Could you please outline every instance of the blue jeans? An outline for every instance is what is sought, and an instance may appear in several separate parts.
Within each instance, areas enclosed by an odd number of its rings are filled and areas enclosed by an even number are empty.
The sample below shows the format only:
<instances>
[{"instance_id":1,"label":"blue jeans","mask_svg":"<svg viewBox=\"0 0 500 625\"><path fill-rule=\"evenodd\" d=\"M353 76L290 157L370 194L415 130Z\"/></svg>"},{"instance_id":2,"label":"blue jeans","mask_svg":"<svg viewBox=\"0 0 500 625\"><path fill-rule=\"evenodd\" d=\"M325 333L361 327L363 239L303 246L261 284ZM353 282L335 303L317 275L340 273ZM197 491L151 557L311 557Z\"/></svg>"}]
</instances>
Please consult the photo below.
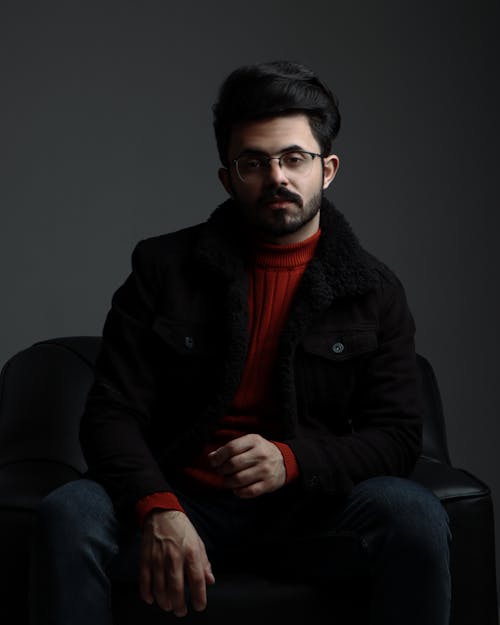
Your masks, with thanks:
<instances>
[{"instance_id":1,"label":"blue jeans","mask_svg":"<svg viewBox=\"0 0 500 625\"><path fill-rule=\"evenodd\" d=\"M325 514L320 525L305 515L301 518L292 513L294 503L293 492L286 490L250 500L241 500L229 494L204 498L178 493L180 501L205 544L216 578L219 570L237 566L242 560L242 544L246 553L266 557L266 571L277 563L276 574L289 576L327 587L342 578L368 576L370 580L370 625L448 625L451 593L449 566L449 532L447 515L439 500L428 490L413 481L392 477L377 477L358 484L343 504ZM103 488L95 482L84 479L64 485L51 493L41 504L34 543L31 588L32 625L111 625L111 584L113 580L135 582L137 587L140 544L140 533L123 527L116 519L112 503Z\"/></svg>"}]
</instances>

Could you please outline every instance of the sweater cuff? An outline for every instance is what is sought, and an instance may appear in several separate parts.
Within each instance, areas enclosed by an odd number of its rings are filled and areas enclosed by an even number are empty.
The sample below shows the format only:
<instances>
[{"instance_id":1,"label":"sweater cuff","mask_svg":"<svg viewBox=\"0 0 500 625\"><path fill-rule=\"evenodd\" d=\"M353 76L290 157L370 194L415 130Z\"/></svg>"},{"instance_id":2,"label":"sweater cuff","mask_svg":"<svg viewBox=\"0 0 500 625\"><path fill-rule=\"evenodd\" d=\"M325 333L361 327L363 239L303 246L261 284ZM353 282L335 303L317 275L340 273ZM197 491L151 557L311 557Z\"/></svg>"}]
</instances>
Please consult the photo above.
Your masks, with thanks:
<instances>
[{"instance_id":1,"label":"sweater cuff","mask_svg":"<svg viewBox=\"0 0 500 625\"><path fill-rule=\"evenodd\" d=\"M285 466L286 474L286 479L285 483L287 484L295 480L299 477L299 467L295 456L293 452L290 447L286 444L280 442L270 441L277 446L281 453L283 457Z\"/></svg>"},{"instance_id":2,"label":"sweater cuff","mask_svg":"<svg viewBox=\"0 0 500 625\"><path fill-rule=\"evenodd\" d=\"M158 492L147 496L139 500L136 505L136 511L138 520L141 528L147 515L154 509L175 510L184 512L184 510L174 493L170 492Z\"/></svg>"}]
</instances>

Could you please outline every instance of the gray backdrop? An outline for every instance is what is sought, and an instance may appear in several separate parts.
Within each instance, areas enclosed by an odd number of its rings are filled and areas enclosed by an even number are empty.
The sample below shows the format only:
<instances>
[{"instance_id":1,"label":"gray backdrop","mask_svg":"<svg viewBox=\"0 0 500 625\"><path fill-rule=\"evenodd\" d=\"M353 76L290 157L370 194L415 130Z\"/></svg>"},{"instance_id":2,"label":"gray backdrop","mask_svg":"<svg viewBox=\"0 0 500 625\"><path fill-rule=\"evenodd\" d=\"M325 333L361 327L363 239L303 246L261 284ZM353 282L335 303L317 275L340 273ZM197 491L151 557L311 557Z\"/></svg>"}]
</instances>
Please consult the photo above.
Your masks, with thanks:
<instances>
[{"instance_id":1,"label":"gray backdrop","mask_svg":"<svg viewBox=\"0 0 500 625\"><path fill-rule=\"evenodd\" d=\"M405 284L418 327L417 347L433 364L441 385L453 463L477 474L492 487L497 505L497 536L500 517L500 479L497 451L500 427L498 363L499 331L497 178L499 141L498 34L498 2L315 1L189 2L184 7L166 0L127 2L2 2L0 10L0 278L2 287L0 361L36 341L56 336L99 334L112 294L129 271L131 250L138 239L189 225L205 218L225 196L215 176L218 165L211 125L211 107L218 85L230 70L242 63L284 58L302 61L317 70L339 96L344 123L336 146L342 165L329 195L352 223L364 245L394 268Z\"/></svg>"}]
</instances>

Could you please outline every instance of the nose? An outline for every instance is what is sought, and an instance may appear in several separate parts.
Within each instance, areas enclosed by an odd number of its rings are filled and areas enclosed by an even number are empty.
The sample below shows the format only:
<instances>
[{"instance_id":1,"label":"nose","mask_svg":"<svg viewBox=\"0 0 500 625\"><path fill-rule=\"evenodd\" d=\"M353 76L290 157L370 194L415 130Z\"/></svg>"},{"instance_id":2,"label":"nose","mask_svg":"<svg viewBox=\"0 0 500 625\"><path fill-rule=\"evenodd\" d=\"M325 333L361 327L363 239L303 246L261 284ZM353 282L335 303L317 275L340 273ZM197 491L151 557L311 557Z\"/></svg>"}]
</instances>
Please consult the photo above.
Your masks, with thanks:
<instances>
[{"instance_id":1,"label":"nose","mask_svg":"<svg viewBox=\"0 0 500 625\"><path fill-rule=\"evenodd\" d=\"M274 184L280 185L284 185L288 184L288 179L282 166L279 157L271 157L269 160L269 164L267 170L267 178Z\"/></svg>"}]
</instances>

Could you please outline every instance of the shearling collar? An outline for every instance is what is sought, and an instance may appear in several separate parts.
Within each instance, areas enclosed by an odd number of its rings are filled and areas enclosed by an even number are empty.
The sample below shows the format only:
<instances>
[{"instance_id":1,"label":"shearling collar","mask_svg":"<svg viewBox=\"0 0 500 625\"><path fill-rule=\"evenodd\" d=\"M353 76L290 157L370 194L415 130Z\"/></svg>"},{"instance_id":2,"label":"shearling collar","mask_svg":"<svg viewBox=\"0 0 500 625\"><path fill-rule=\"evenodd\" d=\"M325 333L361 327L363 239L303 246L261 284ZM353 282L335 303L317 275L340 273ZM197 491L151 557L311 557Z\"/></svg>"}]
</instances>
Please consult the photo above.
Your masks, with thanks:
<instances>
[{"instance_id":1,"label":"shearling collar","mask_svg":"<svg viewBox=\"0 0 500 625\"><path fill-rule=\"evenodd\" d=\"M344 216L324 197L321 208L320 219L321 235L316 252L303 276L301 290L308 290L312 296L321 292L321 300L361 294L373 289L380 278L380 271L382 264L363 249ZM212 270L230 279L234 279L244 271L243 266L247 241L244 224L240 217L240 212L232 199L223 203L211 214L201 235L196 256L206 269Z\"/></svg>"}]
</instances>

